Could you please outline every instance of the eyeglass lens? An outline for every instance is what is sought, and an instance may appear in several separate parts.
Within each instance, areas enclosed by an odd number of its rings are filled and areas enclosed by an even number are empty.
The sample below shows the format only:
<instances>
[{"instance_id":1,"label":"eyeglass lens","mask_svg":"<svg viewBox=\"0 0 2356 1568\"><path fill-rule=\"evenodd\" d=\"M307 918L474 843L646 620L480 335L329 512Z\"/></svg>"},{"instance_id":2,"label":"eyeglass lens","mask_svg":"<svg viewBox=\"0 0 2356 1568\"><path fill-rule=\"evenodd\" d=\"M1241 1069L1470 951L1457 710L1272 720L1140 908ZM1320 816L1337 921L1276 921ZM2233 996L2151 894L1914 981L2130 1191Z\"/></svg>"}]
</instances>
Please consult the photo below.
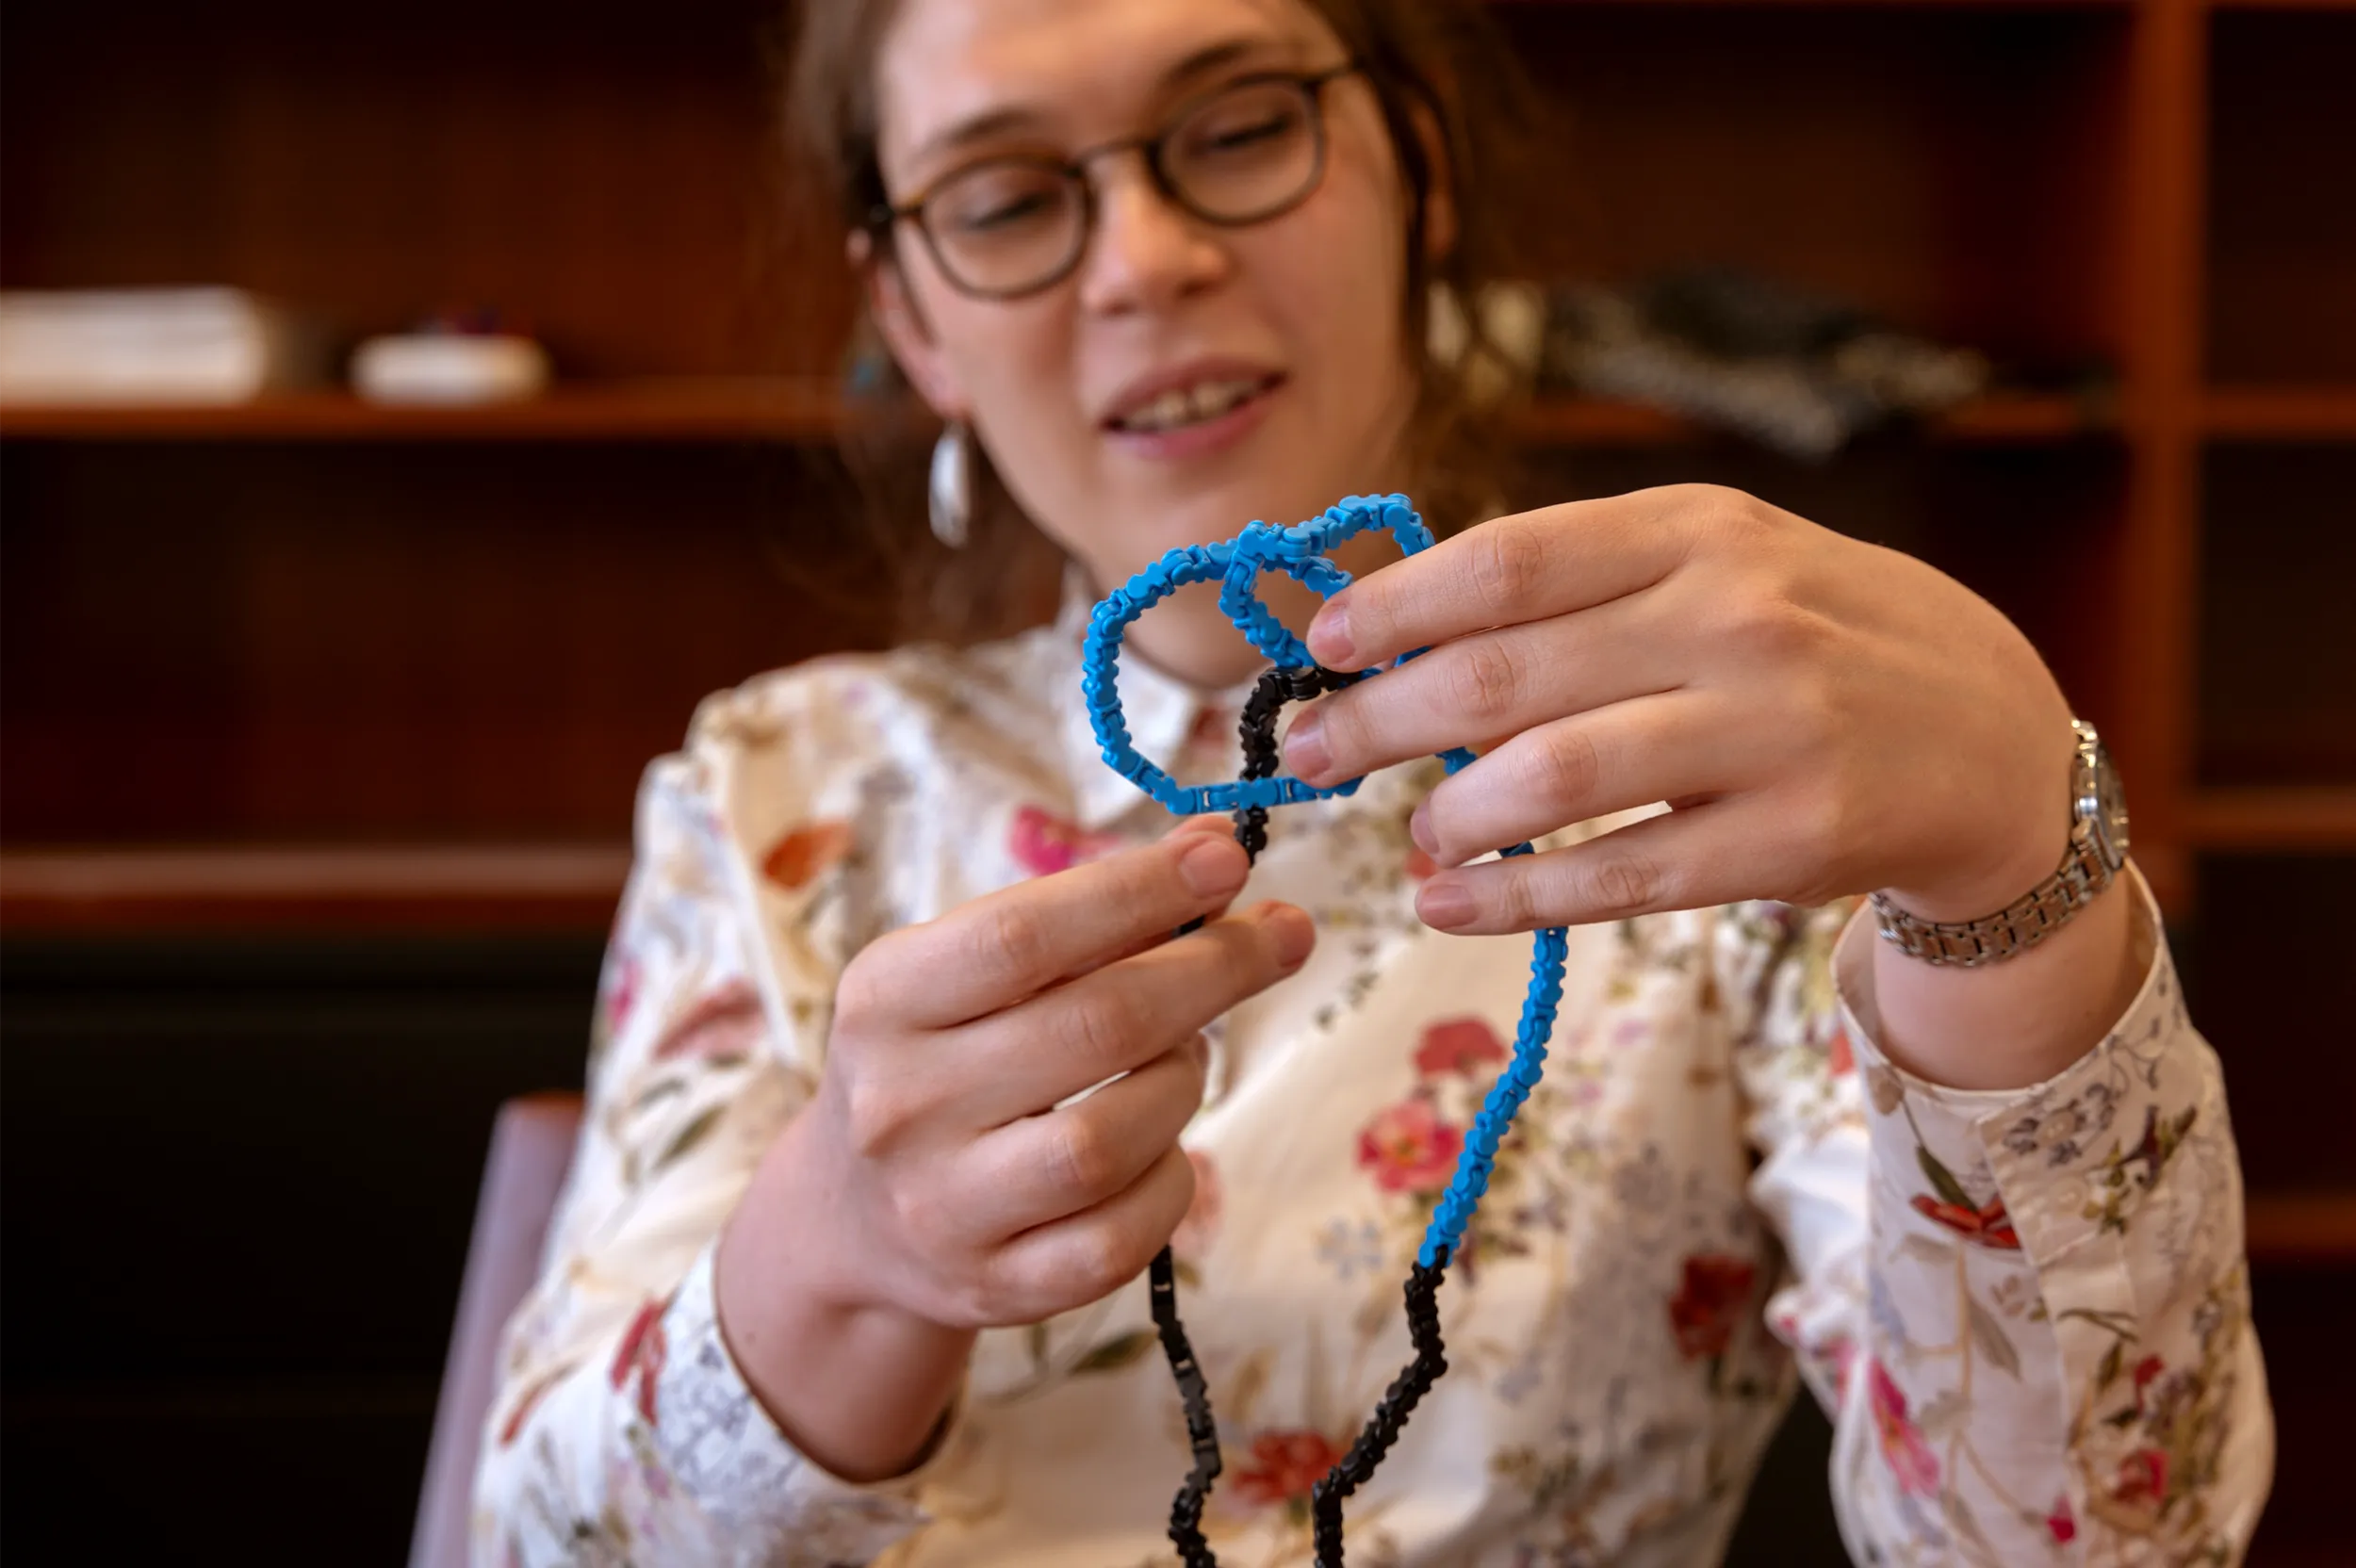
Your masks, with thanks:
<instances>
[{"instance_id":1,"label":"eyeglass lens","mask_svg":"<svg viewBox=\"0 0 2356 1568\"><path fill-rule=\"evenodd\" d=\"M1273 216L1304 196L1318 176L1319 149L1313 90L1295 80L1238 83L1188 109L1152 145L1161 181L1173 199L1205 220L1234 225ZM1009 158L978 163L939 186L924 202L923 222L943 268L967 287L990 293L1011 293L1046 285L1070 268L1086 243L1088 205L1083 174L1043 159Z\"/></svg>"}]
</instances>

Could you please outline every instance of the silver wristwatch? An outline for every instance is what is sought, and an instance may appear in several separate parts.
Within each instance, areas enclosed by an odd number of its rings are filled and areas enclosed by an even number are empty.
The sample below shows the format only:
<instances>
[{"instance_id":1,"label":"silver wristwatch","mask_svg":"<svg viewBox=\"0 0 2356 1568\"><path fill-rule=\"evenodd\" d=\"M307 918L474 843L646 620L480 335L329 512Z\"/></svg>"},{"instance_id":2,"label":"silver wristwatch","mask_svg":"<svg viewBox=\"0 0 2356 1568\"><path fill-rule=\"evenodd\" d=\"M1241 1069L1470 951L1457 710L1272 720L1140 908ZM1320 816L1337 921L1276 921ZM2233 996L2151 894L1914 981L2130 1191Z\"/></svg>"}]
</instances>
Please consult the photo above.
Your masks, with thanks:
<instances>
[{"instance_id":1,"label":"silver wristwatch","mask_svg":"<svg viewBox=\"0 0 2356 1568\"><path fill-rule=\"evenodd\" d=\"M1932 923L1909 914L1878 891L1871 896L1883 938L1909 956L1935 965L1975 967L2004 960L2036 944L2110 886L2124 862L2130 845L2128 817L2118 776L2092 725L2072 719L2077 743L2071 780L2072 831L2058 871L2016 902L1994 914L1960 923Z\"/></svg>"}]
</instances>

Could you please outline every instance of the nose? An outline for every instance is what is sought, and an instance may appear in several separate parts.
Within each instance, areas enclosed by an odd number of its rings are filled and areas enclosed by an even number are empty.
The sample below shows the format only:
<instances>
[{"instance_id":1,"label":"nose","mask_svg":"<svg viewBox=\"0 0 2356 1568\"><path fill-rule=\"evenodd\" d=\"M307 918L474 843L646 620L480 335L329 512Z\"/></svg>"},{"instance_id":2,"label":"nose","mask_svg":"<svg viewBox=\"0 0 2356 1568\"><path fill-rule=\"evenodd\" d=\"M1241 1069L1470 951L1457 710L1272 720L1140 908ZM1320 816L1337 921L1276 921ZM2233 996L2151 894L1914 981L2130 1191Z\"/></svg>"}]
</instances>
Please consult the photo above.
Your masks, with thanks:
<instances>
[{"instance_id":1,"label":"nose","mask_svg":"<svg viewBox=\"0 0 2356 1568\"><path fill-rule=\"evenodd\" d=\"M1096 227L1082 271L1081 299L1090 312L1116 314L1164 307L1219 281L1231 265L1226 251L1205 227L1174 204L1159 188L1141 157L1122 157L1101 177Z\"/></svg>"}]
</instances>

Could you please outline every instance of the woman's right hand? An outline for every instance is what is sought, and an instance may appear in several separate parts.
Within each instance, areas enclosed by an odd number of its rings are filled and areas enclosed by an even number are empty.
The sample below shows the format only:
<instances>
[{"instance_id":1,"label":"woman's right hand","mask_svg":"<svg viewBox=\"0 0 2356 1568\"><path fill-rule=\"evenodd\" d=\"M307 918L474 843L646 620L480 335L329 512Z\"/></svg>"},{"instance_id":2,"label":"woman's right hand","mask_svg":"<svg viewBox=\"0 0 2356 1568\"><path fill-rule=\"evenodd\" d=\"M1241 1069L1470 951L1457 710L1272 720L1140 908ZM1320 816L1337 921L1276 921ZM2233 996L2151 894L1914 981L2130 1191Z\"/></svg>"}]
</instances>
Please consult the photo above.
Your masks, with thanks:
<instances>
[{"instance_id":1,"label":"woman's right hand","mask_svg":"<svg viewBox=\"0 0 2356 1568\"><path fill-rule=\"evenodd\" d=\"M1140 1273L1185 1217L1194 1182L1177 1137L1202 1102L1204 1024L1301 968L1315 939L1307 914L1280 903L1225 915L1249 866L1220 823L1194 819L1157 843L1004 890L871 943L844 971L819 1089L775 1143L723 1234L716 1273L722 1326L754 1390L809 1455L842 1476L890 1474L912 1458L954 1391L975 1331L1033 1322L1100 1298ZM1212 917L1186 939L1164 939L1195 917Z\"/></svg>"}]
</instances>

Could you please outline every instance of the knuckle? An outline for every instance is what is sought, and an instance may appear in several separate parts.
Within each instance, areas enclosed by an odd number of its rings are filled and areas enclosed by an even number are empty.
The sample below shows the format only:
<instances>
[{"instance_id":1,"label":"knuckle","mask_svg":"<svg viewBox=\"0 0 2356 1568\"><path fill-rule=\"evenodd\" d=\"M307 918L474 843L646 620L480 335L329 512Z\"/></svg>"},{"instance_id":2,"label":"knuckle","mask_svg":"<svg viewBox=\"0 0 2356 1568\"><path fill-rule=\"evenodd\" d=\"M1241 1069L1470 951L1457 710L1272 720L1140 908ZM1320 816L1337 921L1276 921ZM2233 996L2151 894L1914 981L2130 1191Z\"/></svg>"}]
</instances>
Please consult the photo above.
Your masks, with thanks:
<instances>
[{"instance_id":1,"label":"knuckle","mask_svg":"<svg viewBox=\"0 0 2356 1568\"><path fill-rule=\"evenodd\" d=\"M1118 1173L1114 1148L1105 1134L1085 1112L1085 1103L1054 1119L1064 1124L1055 1131L1052 1142L1052 1157L1061 1184L1093 1200L1114 1189Z\"/></svg>"},{"instance_id":2,"label":"knuckle","mask_svg":"<svg viewBox=\"0 0 2356 1568\"><path fill-rule=\"evenodd\" d=\"M1589 874L1597 907L1611 915L1630 915L1650 909L1664 890L1663 874L1658 863L1646 856L1622 851L1599 858Z\"/></svg>"},{"instance_id":3,"label":"knuckle","mask_svg":"<svg viewBox=\"0 0 2356 1568\"><path fill-rule=\"evenodd\" d=\"M1453 650L1447 663L1447 695L1456 711L1478 720L1501 719L1515 709L1523 678L1514 658L1494 641L1481 640L1465 644Z\"/></svg>"},{"instance_id":4,"label":"knuckle","mask_svg":"<svg viewBox=\"0 0 2356 1568\"><path fill-rule=\"evenodd\" d=\"M1539 799L1564 810L1576 810L1581 803L1591 798L1601 783L1603 762L1592 734L1574 726L1544 736L1529 757L1530 785Z\"/></svg>"},{"instance_id":5,"label":"knuckle","mask_svg":"<svg viewBox=\"0 0 2356 1568\"><path fill-rule=\"evenodd\" d=\"M1134 1005L1118 992L1102 991L1075 999L1063 1014L1063 1035L1070 1048L1088 1063L1105 1066L1107 1071L1126 1055L1130 1042L1135 1037L1138 1022Z\"/></svg>"},{"instance_id":6,"label":"knuckle","mask_svg":"<svg viewBox=\"0 0 2356 1568\"><path fill-rule=\"evenodd\" d=\"M1044 978L1050 964L1052 942L1045 919L1028 904L1018 900L1006 902L991 909L973 933L973 961L988 972L1000 973L1016 982Z\"/></svg>"},{"instance_id":7,"label":"knuckle","mask_svg":"<svg viewBox=\"0 0 2356 1568\"><path fill-rule=\"evenodd\" d=\"M839 1089L843 1135L851 1150L861 1158L875 1160L887 1157L896 1147L912 1118L907 1097L896 1088L865 1074L850 1074Z\"/></svg>"},{"instance_id":8,"label":"knuckle","mask_svg":"<svg viewBox=\"0 0 2356 1568\"><path fill-rule=\"evenodd\" d=\"M1537 586L1545 566L1545 546L1534 530L1499 523L1478 531L1469 564L1474 590L1485 610L1502 616L1527 600Z\"/></svg>"}]
</instances>

